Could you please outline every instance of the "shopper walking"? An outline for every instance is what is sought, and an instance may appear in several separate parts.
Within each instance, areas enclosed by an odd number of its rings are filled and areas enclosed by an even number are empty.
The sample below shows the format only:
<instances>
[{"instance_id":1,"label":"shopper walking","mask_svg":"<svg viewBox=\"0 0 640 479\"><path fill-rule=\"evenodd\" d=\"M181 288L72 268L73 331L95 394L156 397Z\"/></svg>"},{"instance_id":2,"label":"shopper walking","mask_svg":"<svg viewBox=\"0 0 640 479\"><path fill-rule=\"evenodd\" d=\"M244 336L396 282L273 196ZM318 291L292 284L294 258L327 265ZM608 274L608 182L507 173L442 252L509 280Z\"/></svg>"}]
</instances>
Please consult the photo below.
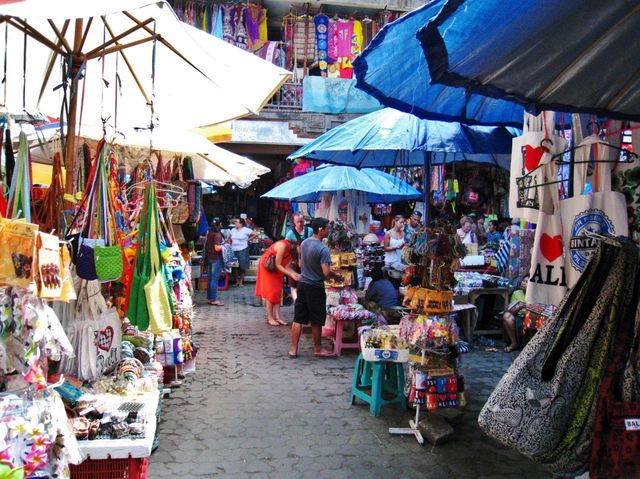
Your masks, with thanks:
<instances>
[{"instance_id":1,"label":"shopper walking","mask_svg":"<svg viewBox=\"0 0 640 479\"><path fill-rule=\"evenodd\" d=\"M326 316L326 295L324 285L324 281L331 278L341 281L343 277L338 273L334 273L330 268L331 262L329 249L321 241L328 236L331 228L326 218L315 218L311 224L314 236L302 242L300 259L301 275L298 285L298 297L295 303L289 355L292 359L297 357L299 340L301 335L303 325L310 324L312 329L314 356L319 357L333 356L333 353L323 350L321 344L321 332Z\"/></svg>"},{"instance_id":2,"label":"shopper walking","mask_svg":"<svg viewBox=\"0 0 640 479\"><path fill-rule=\"evenodd\" d=\"M249 241L258 235L254 231L246 226L246 222L242 217L235 220L235 228L232 229L230 235L229 240L235 255L238 261L239 265L236 271L236 286L242 286L244 281L245 274L249 267Z\"/></svg>"},{"instance_id":3,"label":"shopper walking","mask_svg":"<svg viewBox=\"0 0 640 479\"><path fill-rule=\"evenodd\" d=\"M204 263L207 269L207 300L208 304L218 306L224 306L224 304L217 299L218 283L223 267L222 251L223 247L223 238L220 229L220 219L216 217L212 220L207 234L204 251L205 252Z\"/></svg>"}]
</instances>

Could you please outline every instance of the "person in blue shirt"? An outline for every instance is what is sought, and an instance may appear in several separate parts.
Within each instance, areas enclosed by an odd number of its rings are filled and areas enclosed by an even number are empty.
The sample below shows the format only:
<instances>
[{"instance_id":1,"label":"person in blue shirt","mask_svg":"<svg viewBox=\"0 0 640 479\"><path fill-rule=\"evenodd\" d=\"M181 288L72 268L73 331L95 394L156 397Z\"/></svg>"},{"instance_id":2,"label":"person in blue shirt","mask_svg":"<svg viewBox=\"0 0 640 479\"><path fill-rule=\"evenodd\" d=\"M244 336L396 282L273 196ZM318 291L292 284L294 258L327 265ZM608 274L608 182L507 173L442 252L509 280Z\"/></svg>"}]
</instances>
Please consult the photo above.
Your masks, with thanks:
<instances>
[{"instance_id":1,"label":"person in blue shirt","mask_svg":"<svg viewBox=\"0 0 640 479\"><path fill-rule=\"evenodd\" d=\"M488 224L488 231L486 234L486 243L499 244L502 238L502 234L498 230L498 222L495 220L490 220Z\"/></svg>"},{"instance_id":2,"label":"person in blue shirt","mask_svg":"<svg viewBox=\"0 0 640 479\"><path fill-rule=\"evenodd\" d=\"M313 235L313 231L311 227L305 227L305 222L304 215L300 212L298 212L293 215L293 228L289 229L284 238L291 243L296 243L298 246L298 257L300 253L299 247L302 242ZM289 277L287 279L290 289L291 296L294 302L297 298L297 282ZM299 274L301 271L296 259L290 263L290 268Z\"/></svg>"},{"instance_id":3,"label":"person in blue shirt","mask_svg":"<svg viewBox=\"0 0 640 479\"><path fill-rule=\"evenodd\" d=\"M305 222L303 213L298 212L293 215L293 228L289 229L284 238L290 242L295 242L299 244L306 239L313 235L313 231L311 227L305 227Z\"/></svg>"},{"instance_id":4,"label":"person in blue shirt","mask_svg":"<svg viewBox=\"0 0 640 479\"><path fill-rule=\"evenodd\" d=\"M385 317L388 317L385 313L401 305L398 291L391 281L387 278L383 270L379 268L372 269L370 276L372 280L367 289L365 295L365 301L370 303L366 307L371 310L375 310L377 306Z\"/></svg>"}]
</instances>

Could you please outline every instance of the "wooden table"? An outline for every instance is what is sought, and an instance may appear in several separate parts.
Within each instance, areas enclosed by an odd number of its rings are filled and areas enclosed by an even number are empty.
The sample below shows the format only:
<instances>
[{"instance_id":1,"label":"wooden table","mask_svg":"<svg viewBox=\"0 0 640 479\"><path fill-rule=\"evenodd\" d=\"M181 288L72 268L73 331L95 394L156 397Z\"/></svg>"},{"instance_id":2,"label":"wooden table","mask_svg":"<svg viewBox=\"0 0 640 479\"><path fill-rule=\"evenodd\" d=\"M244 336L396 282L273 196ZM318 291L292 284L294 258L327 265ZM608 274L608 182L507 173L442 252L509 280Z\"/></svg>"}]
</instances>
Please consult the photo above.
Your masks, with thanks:
<instances>
[{"instance_id":1,"label":"wooden table","mask_svg":"<svg viewBox=\"0 0 640 479\"><path fill-rule=\"evenodd\" d=\"M472 290L469 294L469 303L475 305L478 298L482 295L493 295L498 296L502 298L504 302L504 309L505 311L509 303L509 288L505 287L496 287L494 288L477 288ZM473 331L473 334L497 334L502 333L502 329L497 330L483 330Z\"/></svg>"},{"instance_id":2,"label":"wooden table","mask_svg":"<svg viewBox=\"0 0 640 479\"><path fill-rule=\"evenodd\" d=\"M477 312L477 308L474 304L470 303L464 303L460 304L454 304L452 312L455 313L462 312L463 321L464 335L468 343L471 344L473 332L476 326L478 313Z\"/></svg>"}]
</instances>

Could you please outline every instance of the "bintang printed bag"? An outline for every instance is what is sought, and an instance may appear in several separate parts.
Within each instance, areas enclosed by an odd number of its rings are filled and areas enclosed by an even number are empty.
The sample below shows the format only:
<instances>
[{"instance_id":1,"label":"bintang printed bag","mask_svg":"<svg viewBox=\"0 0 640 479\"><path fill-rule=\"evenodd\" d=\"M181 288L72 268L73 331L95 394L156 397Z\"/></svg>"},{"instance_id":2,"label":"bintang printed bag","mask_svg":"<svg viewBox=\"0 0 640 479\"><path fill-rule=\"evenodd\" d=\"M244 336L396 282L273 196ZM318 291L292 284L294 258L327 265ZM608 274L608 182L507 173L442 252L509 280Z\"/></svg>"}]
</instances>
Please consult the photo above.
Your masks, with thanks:
<instances>
[{"instance_id":1,"label":"bintang printed bag","mask_svg":"<svg viewBox=\"0 0 640 479\"><path fill-rule=\"evenodd\" d=\"M596 135L591 135L583 140L575 151L574 182L574 197L559 202L563 225L563 239L566 250L565 261L565 271L568 287L572 288L584 270L588 261L598 242L597 236L625 236L629 234L626 202L623 194L611 191L611 168L613 155L619 152L609 147ZM592 179L592 194L582 194L586 183L587 165L592 158L595 172Z\"/></svg>"},{"instance_id":2,"label":"bintang printed bag","mask_svg":"<svg viewBox=\"0 0 640 479\"><path fill-rule=\"evenodd\" d=\"M554 134L556 116L554 112L543 112L536 117L525 112L523 126L523 135L512 140L512 148L509 199L509 213L512 218L521 218L533 223L538 222L538 214L541 208L539 195L541 190L536 186L544 182L543 169L539 167L551 161L553 155L562 152L566 146L566 141L560 136Z\"/></svg>"},{"instance_id":3,"label":"bintang printed bag","mask_svg":"<svg viewBox=\"0 0 640 479\"><path fill-rule=\"evenodd\" d=\"M487 401L480 413L478 421L481 428L487 435L535 460L555 451L566 432L567 424L571 420L574 403L586 378L585 374L591 365L592 350L611 311L612 302L624 285L625 275L630 274L628 256L615 240L606 240L601 242L585 271L574 288L566 295L555 314L543 326L518 356Z\"/></svg>"}]
</instances>

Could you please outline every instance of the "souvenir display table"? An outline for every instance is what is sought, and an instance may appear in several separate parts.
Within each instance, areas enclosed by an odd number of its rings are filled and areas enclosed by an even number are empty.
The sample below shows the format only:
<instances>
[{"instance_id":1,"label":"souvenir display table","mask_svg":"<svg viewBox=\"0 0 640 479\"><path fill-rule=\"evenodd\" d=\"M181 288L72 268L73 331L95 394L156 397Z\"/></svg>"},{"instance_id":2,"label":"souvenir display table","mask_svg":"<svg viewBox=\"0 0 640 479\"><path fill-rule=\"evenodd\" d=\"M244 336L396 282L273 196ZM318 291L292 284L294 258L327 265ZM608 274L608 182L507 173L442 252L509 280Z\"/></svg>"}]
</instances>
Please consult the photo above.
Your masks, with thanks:
<instances>
[{"instance_id":1,"label":"souvenir display table","mask_svg":"<svg viewBox=\"0 0 640 479\"><path fill-rule=\"evenodd\" d=\"M471 343L473 335L477 322L477 317L478 313L477 308L474 303L454 303L452 312L461 314L463 322L464 334L465 338L467 342Z\"/></svg>"},{"instance_id":2,"label":"souvenir display table","mask_svg":"<svg viewBox=\"0 0 640 479\"><path fill-rule=\"evenodd\" d=\"M112 439L101 439L99 435L95 440L78 440L79 447L83 460L135 458L145 458L150 457L157 426L157 420L156 416L159 398L159 391L154 391L132 396L115 399L121 403L120 409L124 412L134 411L137 415L139 422L145 425L144 434L134 439L130 438Z\"/></svg>"}]
</instances>

